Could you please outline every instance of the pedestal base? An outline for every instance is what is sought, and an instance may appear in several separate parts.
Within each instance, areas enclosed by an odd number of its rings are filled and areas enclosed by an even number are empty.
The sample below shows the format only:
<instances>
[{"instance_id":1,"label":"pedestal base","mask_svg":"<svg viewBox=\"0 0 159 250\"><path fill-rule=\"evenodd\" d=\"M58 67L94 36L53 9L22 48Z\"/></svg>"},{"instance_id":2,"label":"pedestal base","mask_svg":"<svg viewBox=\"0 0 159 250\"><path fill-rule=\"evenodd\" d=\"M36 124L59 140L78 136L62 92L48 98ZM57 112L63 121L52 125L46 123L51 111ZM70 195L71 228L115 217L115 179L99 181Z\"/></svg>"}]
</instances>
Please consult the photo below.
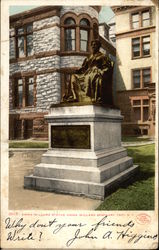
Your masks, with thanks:
<instances>
[{"instance_id":1,"label":"pedestal base","mask_svg":"<svg viewBox=\"0 0 159 250\"><path fill-rule=\"evenodd\" d=\"M108 109L98 106L89 105L87 106L81 106L52 108L51 113L46 117L49 123L50 139L50 148L45 154L43 154L41 163L35 166L33 175L24 177L24 187L39 190L79 195L84 195L91 198L102 199L111 191L111 189L123 182L134 175L138 169L138 166L134 165L132 158L128 157L126 149L121 146L121 122L122 118L119 110ZM78 132L80 131L82 139L77 140L80 134L76 135L76 125ZM89 131L84 132L82 125L89 129ZM52 129L53 127L60 131L59 133ZM63 142L58 143L57 138ZM62 148L56 148L59 144ZM73 130L70 130L71 126L73 126ZM69 126L69 133L67 125Z\"/></svg>"}]
</instances>

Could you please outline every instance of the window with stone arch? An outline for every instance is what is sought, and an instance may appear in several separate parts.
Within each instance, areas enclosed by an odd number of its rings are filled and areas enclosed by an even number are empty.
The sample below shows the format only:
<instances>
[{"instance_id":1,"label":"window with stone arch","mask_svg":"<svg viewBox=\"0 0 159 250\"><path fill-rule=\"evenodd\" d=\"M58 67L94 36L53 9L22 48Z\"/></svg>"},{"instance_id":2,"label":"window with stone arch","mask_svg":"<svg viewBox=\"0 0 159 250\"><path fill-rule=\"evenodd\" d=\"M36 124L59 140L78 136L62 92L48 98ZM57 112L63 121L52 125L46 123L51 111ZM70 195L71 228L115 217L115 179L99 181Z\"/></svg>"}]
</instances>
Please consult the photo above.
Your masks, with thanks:
<instances>
[{"instance_id":1,"label":"window with stone arch","mask_svg":"<svg viewBox=\"0 0 159 250\"><path fill-rule=\"evenodd\" d=\"M76 24L75 20L71 17L70 17L66 19L64 23L65 27L65 51L75 51L76 49Z\"/></svg>"},{"instance_id":2,"label":"window with stone arch","mask_svg":"<svg viewBox=\"0 0 159 250\"><path fill-rule=\"evenodd\" d=\"M74 12L70 12L65 14L64 15L61 19L61 50L63 53L70 54L78 53L87 55L90 53L91 49L91 42L94 38L93 25L95 22L98 30L98 20L95 18L91 18L88 13L83 13L77 16Z\"/></svg>"},{"instance_id":3,"label":"window with stone arch","mask_svg":"<svg viewBox=\"0 0 159 250\"><path fill-rule=\"evenodd\" d=\"M88 51L89 35L90 26L90 22L87 20L89 19L83 18L80 21L80 51Z\"/></svg>"}]
</instances>

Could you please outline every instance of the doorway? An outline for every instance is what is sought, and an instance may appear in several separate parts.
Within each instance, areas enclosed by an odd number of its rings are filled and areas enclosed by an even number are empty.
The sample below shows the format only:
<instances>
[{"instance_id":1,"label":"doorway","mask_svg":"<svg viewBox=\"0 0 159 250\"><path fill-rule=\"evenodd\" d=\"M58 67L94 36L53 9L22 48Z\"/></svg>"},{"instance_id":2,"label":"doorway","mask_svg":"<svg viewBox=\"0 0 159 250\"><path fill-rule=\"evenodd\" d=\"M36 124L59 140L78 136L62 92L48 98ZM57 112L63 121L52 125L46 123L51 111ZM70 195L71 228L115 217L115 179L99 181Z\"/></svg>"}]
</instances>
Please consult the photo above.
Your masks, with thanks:
<instances>
[{"instance_id":1,"label":"doorway","mask_svg":"<svg viewBox=\"0 0 159 250\"><path fill-rule=\"evenodd\" d=\"M27 139L32 137L33 133L33 120L24 120L24 139Z\"/></svg>"}]
</instances>

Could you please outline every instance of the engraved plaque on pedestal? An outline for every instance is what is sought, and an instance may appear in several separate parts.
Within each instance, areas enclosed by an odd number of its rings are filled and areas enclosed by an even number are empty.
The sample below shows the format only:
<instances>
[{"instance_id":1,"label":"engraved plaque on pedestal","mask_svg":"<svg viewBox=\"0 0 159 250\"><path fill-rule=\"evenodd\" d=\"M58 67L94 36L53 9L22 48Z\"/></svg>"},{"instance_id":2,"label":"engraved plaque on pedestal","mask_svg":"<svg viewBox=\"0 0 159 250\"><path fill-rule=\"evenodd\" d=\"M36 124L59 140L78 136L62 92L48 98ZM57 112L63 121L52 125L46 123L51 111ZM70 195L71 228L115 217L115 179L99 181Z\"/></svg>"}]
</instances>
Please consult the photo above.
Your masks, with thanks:
<instances>
[{"instance_id":1,"label":"engraved plaque on pedestal","mask_svg":"<svg viewBox=\"0 0 159 250\"><path fill-rule=\"evenodd\" d=\"M90 126L88 125L52 125L51 128L51 147L54 148L64 148L83 149L89 149L91 148L90 143Z\"/></svg>"}]
</instances>

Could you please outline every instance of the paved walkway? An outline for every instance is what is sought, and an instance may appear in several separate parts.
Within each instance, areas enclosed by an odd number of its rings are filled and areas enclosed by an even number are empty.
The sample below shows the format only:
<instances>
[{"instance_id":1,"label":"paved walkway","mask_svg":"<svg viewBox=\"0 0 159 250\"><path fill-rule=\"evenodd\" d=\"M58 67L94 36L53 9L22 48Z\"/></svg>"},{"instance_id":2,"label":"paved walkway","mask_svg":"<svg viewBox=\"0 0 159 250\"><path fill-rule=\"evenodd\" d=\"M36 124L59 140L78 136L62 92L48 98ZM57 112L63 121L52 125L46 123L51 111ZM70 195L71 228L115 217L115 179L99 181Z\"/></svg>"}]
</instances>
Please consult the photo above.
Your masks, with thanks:
<instances>
[{"instance_id":1,"label":"paved walkway","mask_svg":"<svg viewBox=\"0 0 159 250\"><path fill-rule=\"evenodd\" d=\"M28 190L23 188L24 180L24 176L32 173L35 165L41 162L41 156L46 150L38 150L18 149L22 152L18 152L13 149L9 151L10 156L9 161L10 159L9 168L9 209L14 210L28 210L26 209L33 210L94 210L100 205L101 201L99 200L95 200L87 198L68 195L58 194L47 192Z\"/></svg>"}]
</instances>

